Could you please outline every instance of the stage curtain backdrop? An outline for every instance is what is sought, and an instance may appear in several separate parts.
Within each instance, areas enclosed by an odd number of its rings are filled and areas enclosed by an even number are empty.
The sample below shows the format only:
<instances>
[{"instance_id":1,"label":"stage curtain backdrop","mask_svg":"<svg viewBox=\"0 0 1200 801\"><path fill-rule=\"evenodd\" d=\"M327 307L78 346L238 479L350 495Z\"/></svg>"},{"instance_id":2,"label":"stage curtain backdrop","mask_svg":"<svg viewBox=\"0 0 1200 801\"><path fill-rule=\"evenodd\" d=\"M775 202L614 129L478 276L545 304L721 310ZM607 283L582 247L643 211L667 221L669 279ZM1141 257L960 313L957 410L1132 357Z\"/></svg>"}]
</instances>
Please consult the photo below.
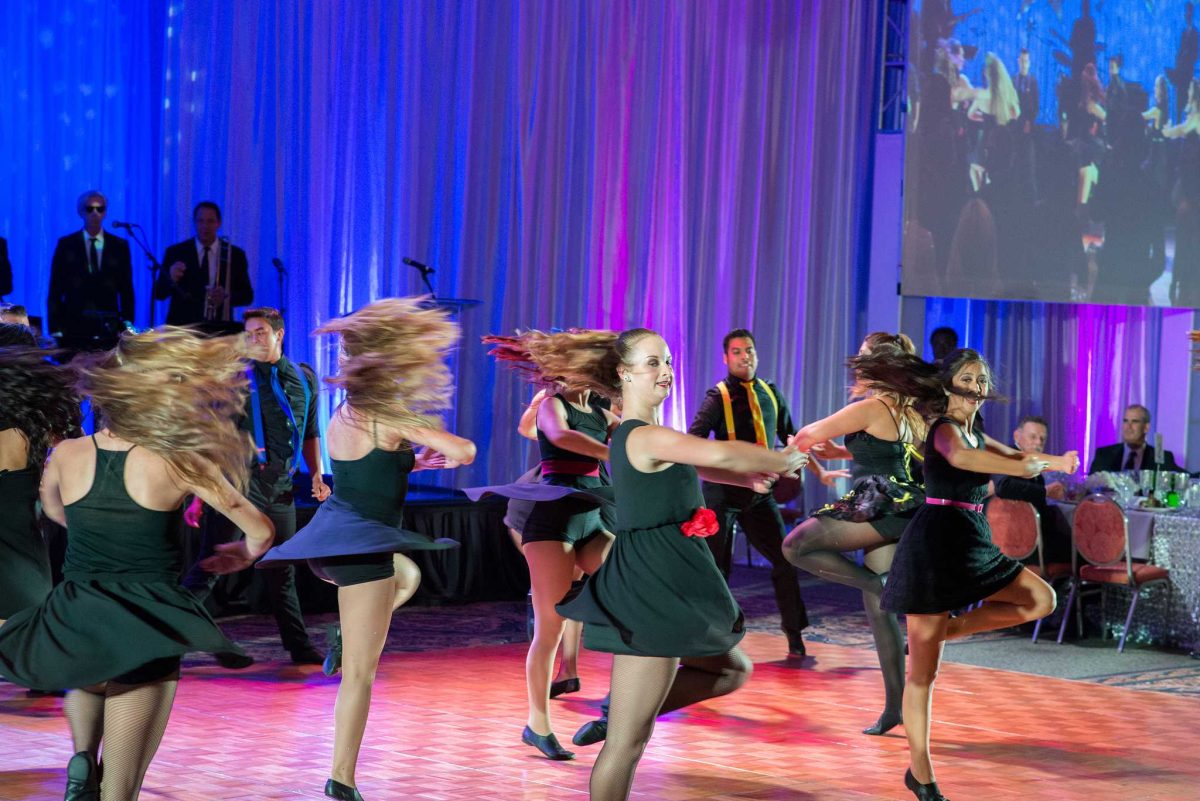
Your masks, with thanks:
<instances>
[{"instance_id":1,"label":"stage curtain backdrop","mask_svg":"<svg viewBox=\"0 0 1200 801\"><path fill-rule=\"evenodd\" d=\"M530 455L512 429L530 390L485 358L478 336L523 327L652 327L662 332L675 352L678 379L667 421L684 427L706 389L722 376L720 338L731 327L748 326L758 334L762 374L780 384L800 421L827 413L843 401L846 378L841 363L867 325L856 313L856 283L864 273L877 19L874 3L737 1L324 2L95 0L65 8L26 3L0 35L8 81L0 82L0 106L13 116L0 130L8 192L0 194L0 231L13 242L19 299L42 309L53 238L77 227L73 198L95 184L111 195L110 219L133 218L145 224L157 252L189 235L193 202L211 198L224 206L224 233L248 251L258 302L287 307L287 352L329 374L335 355L307 335L318 324L378 297L421 292L418 276L400 261L406 255L433 265L439 295L482 300L464 315L456 428L482 445L480 462L453 479L459 485L516 478ZM291 278L281 298L270 259L284 261ZM151 279L143 269L137 287L142 308Z\"/></svg>"}]
</instances>

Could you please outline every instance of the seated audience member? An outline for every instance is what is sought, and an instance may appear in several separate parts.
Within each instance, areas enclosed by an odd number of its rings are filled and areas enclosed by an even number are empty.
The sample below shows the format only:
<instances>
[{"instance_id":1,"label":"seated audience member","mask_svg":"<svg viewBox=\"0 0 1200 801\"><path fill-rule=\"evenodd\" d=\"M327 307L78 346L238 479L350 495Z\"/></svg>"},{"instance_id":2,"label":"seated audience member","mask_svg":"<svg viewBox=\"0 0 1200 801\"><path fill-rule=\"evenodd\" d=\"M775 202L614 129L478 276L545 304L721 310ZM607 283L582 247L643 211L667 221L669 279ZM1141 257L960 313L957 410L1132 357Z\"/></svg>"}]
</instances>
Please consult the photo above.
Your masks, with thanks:
<instances>
[{"instance_id":1,"label":"seated audience member","mask_svg":"<svg viewBox=\"0 0 1200 801\"><path fill-rule=\"evenodd\" d=\"M1147 408L1139 404L1131 404L1124 409L1121 429L1123 442L1098 448L1087 473L1138 470L1152 470L1183 471L1182 467L1176 463L1173 453L1169 450L1164 451L1162 464L1157 464L1153 445L1147 445L1147 436L1150 428L1151 416Z\"/></svg>"},{"instance_id":2,"label":"seated audience member","mask_svg":"<svg viewBox=\"0 0 1200 801\"><path fill-rule=\"evenodd\" d=\"M994 476L993 489L995 496L1004 499L1026 501L1033 505L1040 515L1043 544L1043 557L1046 563L1071 561L1071 538L1069 525L1061 510L1048 504L1047 499L1062 500L1066 494L1062 482L1055 481L1047 484L1043 475L1030 478L1007 476ZM1048 426L1043 417L1028 415L1021 419L1013 433L1013 443L1022 453L1043 453L1048 435Z\"/></svg>"}]
</instances>

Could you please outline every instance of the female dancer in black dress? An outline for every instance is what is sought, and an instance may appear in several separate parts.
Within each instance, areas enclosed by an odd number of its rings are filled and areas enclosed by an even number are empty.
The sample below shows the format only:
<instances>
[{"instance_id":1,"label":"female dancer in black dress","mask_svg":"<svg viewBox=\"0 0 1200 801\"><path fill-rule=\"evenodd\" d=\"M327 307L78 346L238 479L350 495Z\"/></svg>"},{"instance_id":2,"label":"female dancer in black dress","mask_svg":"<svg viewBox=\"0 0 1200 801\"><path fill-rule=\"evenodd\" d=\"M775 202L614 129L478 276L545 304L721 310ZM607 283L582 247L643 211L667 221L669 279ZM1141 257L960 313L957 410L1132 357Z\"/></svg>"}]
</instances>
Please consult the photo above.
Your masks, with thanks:
<instances>
[{"instance_id":1,"label":"female dancer in black dress","mask_svg":"<svg viewBox=\"0 0 1200 801\"><path fill-rule=\"evenodd\" d=\"M315 333L340 335L339 374L326 382L347 393L327 427L326 438L333 469L333 493L305 528L263 557L258 566L265 568L305 560L317 576L338 586L340 631L330 649L342 675L334 711L335 728L332 770L324 794L331 798L361 801L354 774L369 711L372 686L394 612L414 594L420 582L419 568L400 551L441 549L457 545L453 541L432 539L400 528L409 475L413 470L469 464L477 453L473 442L443 430L438 412L448 407L453 389L444 358L459 338L459 329L441 310L421 308L421 298L394 298L377 301L317 329Z\"/></svg>"},{"instance_id":2,"label":"female dancer in black dress","mask_svg":"<svg viewBox=\"0 0 1200 801\"><path fill-rule=\"evenodd\" d=\"M221 573L244 569L271 545L273 526L229 482L243 484L254 446L235 426L246 383L235 339L205 339L188 330L164 328L137 335L124 334L114 351L76 359L80 393L90 398L102 427L94 436L64 441L56 447L44 473L41 496L46 516L68 528L64 579L40 605L20 611L0 627L0 675L29 688L72 688L63 702L76 752L69 765L66 799L120 801L137 798L146 771L161 741L175 694L181 656L188 651L237 652L195 598L178 584L181 565L179 523L184 497L194 492L246 532L245 541L227 544L205 562L206 569ZM97 756L103 761L103 783L100 788Z\"/></svg>"},{"instance_id":3,"label":"female dancer in black dress","mask_svg":"<svg viewBox=\"0 0 1200 801\"><path fill-rule=\"evenodd\" d=\"M534 382L557 389L540 403L535 423L541 458L539 480L535 483L519 481L515 484L471 490L472 497L494 494L522 497L529 502L510 507L510 525L521 534L523 552L529 567L534 613L534 633L526 659L526 678L529 712L521 740L553 760L573 759L574 753L561 747L553 731L548 710L555 654L564 635L565 621L554 607L570 590L578 570L593 574L607 554L613 538L604 525L599 507L601 496L589 497L604 488L600 464L609 458L608 438L619 421L586 389L568 389L558 384L553 368L561 353L599 339L612 338L608 333L575 329L556 333L530 331L515 337L489 336L483 340L493 346L490 354L528 374Z\"/></svg>"},{"instance_id":4,"label":"female dancer in black dress","mask_svg":"<svg viewBox=\"0 0 1200 801\"><path fill-rule=\"evenodd\" d=\"M901 536L882 598L883 609L906 614L910 659L903 708L911 765L905 776L906 786L922 801L943 800L937 787L929 750L932 692L945 641L980 632L1013 626L1049 615L1055 607L1054 591L1040 577L1005 555L993 544L982 505L992 474L1033 477L1048 469L1074 474L1080 463L1074 450L1060 456L1020 453L975 430L977 411L992 389L990 366L976 351L962 349L948 356L941 371L914 358L879 362L870 356L858 361L858 370L877 387L919 398L921 406L937 416L926 438L924 474L927 497ZM981 601L982 606L951 619L950 613Z\"/></svg>"},{"instance_id":5,"label":"female dancer in black dress","mask_svg":"<svg viewBox=\"0 0 1200 801\"><path fill-rule=\"evenodd\" d=\"M880 609L879 599L898 539L924 497L920 468L926 423L913 407L913 399L884 389L879 392L859 378L851 392L858 399L831 416L803 427L793 441L799 450L815 449L837 436L844 436L845 449L826 446L818 452L826 458L853 458L854 488L837 502L821 509L786 536L782 549L790 562L817 576L860 589L875 643L885 685L885 707L875 724L863 731L868 735L882 735L901 722L904 681L903 641L896 615ZM883 360L890 354L915 355L914 345L906 335L882 333L868 335L859 352ZM844 553L863 549L864 567L849 559Z\"/></svg>"},{"instance_id":6,"label":"female dancer in black dress","mask_svg":"<svg viewBox=\"0 0 1200 801\"><path fill-rule=\"evenodd\" d=\"M745 485L764 493L776 474L794 474L808 459L792 446L779 453L744 442L705 440L660 425L661 406L672 390L674 375L669 348L659 335L646 329L635 329L559 352L556 363L543 365L569 387L583 387L620 396L624 420L613 434L611 460L620 530L609 557L589 579L578 597L558 607L563 615L583 622L586 647L614 654L607 739L591 773L590 796L593 801L613 801L628 798L636 766L651 735L656 715L735 691L747 681L753 666L737 646L744 634L744 619L706 545L697 538L717 532L715 516L704 508L698 473L707 480Z\"/></svg>"},{"instance_id":7,"label":"female dancer in black dress","mask_svg":"<svg viewBox=\"0 0 1200 801\"><path fill-rule=\"evenodd\" d=\"M79 401L72 385L73 377L69 371L48 361L46 351L39 348L31 331L23 325L0 323L0 511L0 617L0 623L21 609L41 603L52 587L49 559L37 520L36 507L41 474L49 449L58 441L78 434L80 418Z\"/></svg>"}]
</instances>

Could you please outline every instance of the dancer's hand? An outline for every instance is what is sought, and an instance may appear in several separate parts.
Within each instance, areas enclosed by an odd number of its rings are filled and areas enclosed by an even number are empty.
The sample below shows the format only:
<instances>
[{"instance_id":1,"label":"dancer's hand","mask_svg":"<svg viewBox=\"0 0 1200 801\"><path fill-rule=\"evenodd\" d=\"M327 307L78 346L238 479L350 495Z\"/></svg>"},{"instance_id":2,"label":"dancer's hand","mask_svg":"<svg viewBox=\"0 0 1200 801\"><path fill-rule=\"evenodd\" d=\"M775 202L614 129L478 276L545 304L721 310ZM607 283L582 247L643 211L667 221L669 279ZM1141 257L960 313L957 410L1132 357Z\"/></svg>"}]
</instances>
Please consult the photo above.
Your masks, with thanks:
<instances>
[{"instance_id":1,"label":"dancer's hand","mask_svg":"<svg viewBox=\"0 0 1200 801\"><path fill-rule=\"evenodd\" d=\"M414 472L421 470L446 469L453 469L462 465L462 463L449 458L444 454L432 448L426 447L416 452L415 457L416 459L414 468Z\"/></svg>"},{"instance_id":2,"label":"dancer's hand","mask_svg":"<svg viewBox=\"0 0 1200 801\"><path fill-rule=\"evenodd\" d=\"M846 448L829 440L824 441L815 443L811 446L810 451L811 455L817 458L828 460L832 460L847 459L851 456Z\"/></svg>"},{"instance_id":3,"label":"dancer's hand","mask_svg":"<svg viewBox=\"0 0 1200 801\"><path fill-rule=\"evenodd\" d=\"M203 503L198 496L193 496L191 501L184 511L183 518L186 525L193 528L198 528L202 520L203 512Z\"/></svg>"},{"instance_id":4,"label":"dancer's hand","mask_svg":"<svg viewBox=\"0 0 1200 801\"><path fill-rule=\"evenodd\" d=\"M254 559L249 555L244 542L235 542L217 545L215 554L201 561L200 565L203 570L216 574L226 574L240 571L254 564Z\"/></svg>"},{"instance_id":5,"label":"dancer's hand","mask_svg":"<svg viewBox=\"0 0 1200 801\"><path fill-rule=\"evenodd\" d=\"M1043 454L1027 454L1022 459L1023 467L1025 476L1029 478L1035 477L1039 475L1050 467L1049 457Z\"/></svg>"},{"instance_id":6,"label":"dancer's hand","mask_svg":"<svg viewBox=\"0 0 1200 801\"><path fill-rule=\"evenodd\" d=\"M1077 451L1072 450L1065 453L1061 456L1057 457L1050 457L1059 462L1054 468L1069 475L1077 472L1080 466L1080 460Z\"/></svg>"},{"instance_id":7,"label":"dancer's hand","mask_svg":"<svg viewBox=\"0 0 1200 801\"><path fill-rule=\"evenodd\" d=\"M771 493L774 486L778 481L780 474L772 473L760 473L751 475L750 489L759 494L767 494Z\"/></svg>"},{"instance_id":8,"label":"dancer's hand","mask_svg":"<svg viewBox=\"0 0 1200 801\"><path fill-rule=\"evenodd\" d=\"M323 477L320 473L315 473L312 478L312 484L311 491L315 500L322 502L326 500L331 494L331 488L324 482Z\"/></svg>"},{"instance_id":9,"label":"dancer's hand","mask_svg":"<svg viewBox=\"0 0 1200 801\"><path fill-rule=\"evenodd\" d=\"M796 478L799 471L805 467L809 460L808 453L797 450L795 446L789 442L789 444L779 452L783 455L787 457L787 465L780 475L792 478Z\"/></svg>"},{"instance_id":10,"label":"dancer's hand","mask_svg":"<svg viewBox=\"0 0 1200 801\"><path fill-rule=\"evenodd\" d=\"M848 469L838 469L836 470L824 470L820 476L820 480L822 484L829 487L833 487L838 479L851 477L851 471Z\"/></svg>"}]
</instances>

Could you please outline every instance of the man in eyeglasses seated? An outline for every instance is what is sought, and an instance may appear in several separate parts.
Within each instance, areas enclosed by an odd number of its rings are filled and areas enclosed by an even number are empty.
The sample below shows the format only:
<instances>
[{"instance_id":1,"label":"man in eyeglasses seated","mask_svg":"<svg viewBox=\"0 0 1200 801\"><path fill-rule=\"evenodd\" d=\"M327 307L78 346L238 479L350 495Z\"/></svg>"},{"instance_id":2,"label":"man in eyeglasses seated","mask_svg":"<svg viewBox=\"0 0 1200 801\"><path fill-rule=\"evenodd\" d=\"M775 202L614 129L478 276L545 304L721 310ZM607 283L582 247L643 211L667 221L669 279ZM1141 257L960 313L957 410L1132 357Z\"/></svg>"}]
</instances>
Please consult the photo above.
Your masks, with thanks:
<instances>
[{"instance_id":1,"label":"man in eyeglasses seated","mask_svg":"<svg viewBox=\"0 0 1200 801\"><path fill-rule=\"evenodd\" d=\"M105 194L95 189L81 194L77 202L77 211L83 222L83 229L64 236L58 240L52 259L47 305L49 334L57 340L60 346L70 350L99 350L113 347L125 323L134 321L135 305L130 252L128 241L102 228L109 207Z\"/></svg>"},{"instance_id":2,"label":"man in eyeglasses seated","mask_svg":"<svg viewBox=\"0 0 1200 801\"><path fill-rule=\"evenodd\" d=\"M1061 510L1048 504L1048 499L1061 500L1066 496L1063 482L1055 481L1047 484L1044 475L1039 475L1031 478L996 475L993 479L993 491L995 496L1004 499L1026 501L1032 504L1040 515L1043 544L1043 557L1046 562L1069 562L1071 557L1071 545L1070 528ZM1043 417L1027 414L1019 422L1013 433L1013 443L1022 453L1043 453L1048 435L1048 425Z\"/></svg>"},{"instance_id":3,"label":"man in eyeglasses seated","mask_svg":"<svg viewBox=\"0 0 1200 801\"><path fill-rule=\"evenodd\" d=\"M1162 463L1157 463L1154 447L1147 444L1151 418L1149 410L1140 404L1131 404L1124 409L1121 430L1123 442L1098 448L1087 473L1141 470L1184 471L1183 467L1176 463L1173 453L1169 450L1164 450Z\"/></svg>"}]
</instances>

